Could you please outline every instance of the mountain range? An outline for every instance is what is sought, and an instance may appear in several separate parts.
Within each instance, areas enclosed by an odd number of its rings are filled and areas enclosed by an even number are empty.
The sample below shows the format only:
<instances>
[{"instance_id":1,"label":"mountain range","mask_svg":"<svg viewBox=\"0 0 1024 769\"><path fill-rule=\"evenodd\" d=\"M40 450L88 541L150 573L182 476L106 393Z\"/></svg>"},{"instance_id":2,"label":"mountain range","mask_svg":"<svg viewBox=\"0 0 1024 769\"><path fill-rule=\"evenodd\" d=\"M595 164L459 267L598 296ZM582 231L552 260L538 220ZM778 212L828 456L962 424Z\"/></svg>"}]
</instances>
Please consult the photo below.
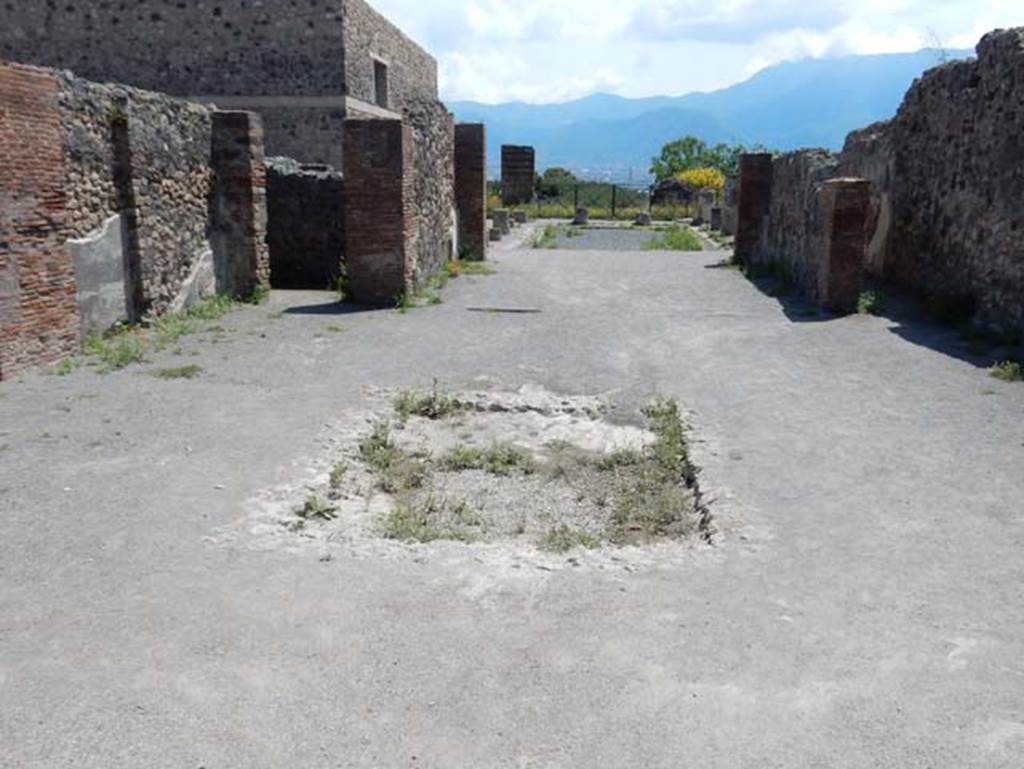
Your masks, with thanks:
<instances>
[{"instance_id":1,"label":"mountain range","mask_svg":"<svg viewBox=\"0 0 1024 769\"><path fill-rule=\"evenodd\" d=\"M840 148L848 132L894 115L913 79L945 60L971 57L973 51L941 51L926 49L915 53L851 56L780 63L763 70L742 83L712 92L698 92L676 97L629 98L601 93L565 103L536 105L518 102L491 105L467 101L448 104L458 121L486 123L488 134L488 158L493 173L500 164L501 144L528 144L536 147L538 169L562 165L588 178L645 179L651 159L666 142L692 134L712 144L722 142L761 145L780 151L806 147Z\"/></svg>"}]
</instances>

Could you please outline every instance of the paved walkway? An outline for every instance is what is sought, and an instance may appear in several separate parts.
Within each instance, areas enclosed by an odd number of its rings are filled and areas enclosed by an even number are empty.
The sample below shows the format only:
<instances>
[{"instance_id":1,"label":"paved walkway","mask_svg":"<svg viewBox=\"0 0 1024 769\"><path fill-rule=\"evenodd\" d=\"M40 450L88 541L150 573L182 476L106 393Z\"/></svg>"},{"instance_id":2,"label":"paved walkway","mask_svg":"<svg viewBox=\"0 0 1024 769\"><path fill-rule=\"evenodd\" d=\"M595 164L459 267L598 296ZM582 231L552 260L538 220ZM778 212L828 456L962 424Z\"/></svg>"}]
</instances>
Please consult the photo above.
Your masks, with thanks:
<instances>
[{"instance_id":1,"label":"paved walkway","mask_svg":"<svg viewBox=\"0 0 1024 769\"><path fill-rule=\"evenodd\" d=\"M413 311L336 315L327 295L279 294L270 307L242 309L223 320L224 332L185 341L185 353L103 377L84 369L64 378L36 375L0 386L0 764L11 769L311 767L566 768L1021 767L1024 752L1024 386L998 382L951 351L956 339L946 330L867 317L824 320L779 305L733 271L705 268L722 254L503 252L496 277L461 279L447 288L445 304ZM719 528L716 547L636 569L501 569L469 549L426 548L415 558L391 559L263 550L215 541L214 533L244 518L253 493L299 474L325 424L369 397L366 386L428 386L436 376L451 387L536 385L572 393L606 393L627 413L655 393L678 396L690 409ZM205 367L195 381L159 381L149 371L185 360ZM531 315L468 313L470 306L536 307Z\"/></svg>"}]
</instances>

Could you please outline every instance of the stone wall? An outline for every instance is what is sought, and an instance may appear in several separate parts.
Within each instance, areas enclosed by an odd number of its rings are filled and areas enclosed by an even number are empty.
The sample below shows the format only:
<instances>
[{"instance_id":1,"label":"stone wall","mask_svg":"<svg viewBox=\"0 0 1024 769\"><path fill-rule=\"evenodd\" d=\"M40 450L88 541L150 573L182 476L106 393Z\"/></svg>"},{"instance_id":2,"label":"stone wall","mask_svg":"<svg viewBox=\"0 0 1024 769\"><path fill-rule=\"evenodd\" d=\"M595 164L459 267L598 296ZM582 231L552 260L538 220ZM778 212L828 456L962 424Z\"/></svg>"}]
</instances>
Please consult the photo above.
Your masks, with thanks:
<instances>
[{"instance_id":1,"label":"stone wall","mask_svg":"<svg viewBox=\"0 0 1024 769\"><path fill-rule=\"evenodd\" d=\"M459 258L471 260L482 260L486 257L487 231L486 198L487 194L486 133L484 124L458 124L455 128L455 194L458 223Z\"/></svg>"},{"instance_id":2,"label":"stone wall","mask_svg":"<svg viewBox=\"0 0 1024 769\"><path fill-rule=\"evenodd\" d=\"M272 285L276 288L301 289L317 289L334 288L344 259L344 180L342 174L327 166L306 166L287 158L272 158L267 160L268 183L267 187L268 231Z\"/></svg>"},{"instance_id":3,"label":"stone wall","mask_svg":"<svg viewBox=\"0 0 1024 769\"><path fill-rule=\"evenodd\" d=\"M374 79L374 60L380 61L388 67L389 109L403 113L410 108L415 108L418 102L436 100L438 93L438 72L436 60L362 0L344 0L344 44L345 54L344 69L347 95L365 102L375 103Z\"/></svg>"},{"instance_id":4,"label":"stone wall","mask_svg":"<svg viewBox=\"0 0 1024 769\"><path fill-rule=\"evenodd\" d=\"M894 161L890 136L891 123L878 123L852 133L847 137L844 148L839 157L838 173L845 176L864 178L871 182L872 193L871 208L868 226L869 239L865 255L865 268L869 274L880 279L885 279L889 266L887 262L890 252L890 240L892 224L892 183L894 172Z\"/></svg>"},{"instance_id":5,"label":"stone wall","mask_svg":"<svg viewBox=\"0 0 1024 769\"><path fill-rule=\"evenodd\" d=\"M441 269L445 263L456 255L455 205L454 194L454 120L441 103L434 100L408 102L405 109L406 123L411 129L413 140L413 202L415 207L416 245L413 273L414 280L419 281Z\"/></svg>"},{"instance_id":6,"label":"stone wall","mask_svg":"<svg viewBox=\"0 0 1024 769\"><path fill-rule=\"evenodd\" d=\"M975 307L978 320L1007 331L1024 332L1024 152L1024 29L993 32L979 42L977 61L955 62L928 72L912 86L889 130L894 171L891 186L893 216L886 276L930 296L960 300Z\"/></svg>"},{"instance_id":7,"label":"stone wall","mask_svg":"<svg viewBox=\"0 0 1024 769\"><path fill-rule=\"evenodd\" d=\"M10 87L0 94L0 121L8 133L4 155L10 167L0 177L0 209L7 234L0 239L0 294L5 338L2 367L8 371L67 355L81 335L105 330L115 322L165 314L216 292L245 295L267 280L262 137L256 117L245 113L227 113L137 89L87 82L65 73L0 63L0 77ZM33 204L33 190L52 181L39 165L59 156L60 183L40 197L47 209L45 226ZM15 350L12 335L32 340L28 348ZM33 232L36 243L24 251L25 232ZM40 175L31 182L27 169Z\"/></svg>"},{"instance_id":8,"label":"stone wall","mask_svg":"<svg viewBox=\"0 0 1024 769\"><path fill-rule=\"evenodd\" d=\"M101 81L113 81L180 96L272 95L315 96L344 93L345 79L342 0L217 0L213 2L171 2L159 0L47 2L39 0L0 3L0 58L75 71L80 77Z\"/></svg>"},{"instance_id":9,"label":"stone wall","mask_svg":"<svg viewBox=\"0 0 1024 769\"><path fill-rule=\"evenodd\" d=\"M505 205L516 205L533 201L535 180L535 153L533 147L504 145L501 150L501 182L502 200Z\"/></svg>"}]
</instances>

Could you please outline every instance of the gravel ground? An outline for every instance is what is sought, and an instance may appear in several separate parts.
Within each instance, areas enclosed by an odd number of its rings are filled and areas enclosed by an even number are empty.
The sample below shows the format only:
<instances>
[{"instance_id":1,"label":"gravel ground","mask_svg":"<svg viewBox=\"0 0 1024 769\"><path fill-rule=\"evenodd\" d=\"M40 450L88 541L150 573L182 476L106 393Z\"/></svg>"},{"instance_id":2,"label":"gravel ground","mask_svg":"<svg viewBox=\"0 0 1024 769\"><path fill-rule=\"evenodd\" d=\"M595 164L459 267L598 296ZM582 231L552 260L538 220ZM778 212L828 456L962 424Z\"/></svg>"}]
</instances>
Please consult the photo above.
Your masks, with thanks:
<instances>
[{"instance_id":1,"label":"gravel ground","mask_svg":"<svg viewBox=\"0 0 1024 769\"><path fill-rule=\"evenodd\" d=\"M735 271L706 268L724 255L516 250L504 242L497 251L497 276L453 280L442 304L408 312L349 312L324 292L275 293L266 307L241 309L218 322L224 331L182 340L182 354L154 353L148 362L105 376L84 368L62 377L33 374L0 385L0 763L4 769L180 769L385 767L539 769L592 767L1020 769L1024 760L1024 386L992 380L953 330L912 320L878 317L832 318L768 297ZM675 397L689 409L694 455L717 528L713 547L631 548L599 558L526 556L497 543L408 545L398 556L367 541L325 550L301 546L290 531L271 536L258 517L277 489L318 484L340 420L379 404L381 389L429 388L436 377L451 390L517 392L524 386L607 399L612 424L629 424L654 394ZM162 380L152 373L185 362L203 367L195 380ZM468 312L468 308L535 308L530 314Z\"/></svg>"}]
</instances>

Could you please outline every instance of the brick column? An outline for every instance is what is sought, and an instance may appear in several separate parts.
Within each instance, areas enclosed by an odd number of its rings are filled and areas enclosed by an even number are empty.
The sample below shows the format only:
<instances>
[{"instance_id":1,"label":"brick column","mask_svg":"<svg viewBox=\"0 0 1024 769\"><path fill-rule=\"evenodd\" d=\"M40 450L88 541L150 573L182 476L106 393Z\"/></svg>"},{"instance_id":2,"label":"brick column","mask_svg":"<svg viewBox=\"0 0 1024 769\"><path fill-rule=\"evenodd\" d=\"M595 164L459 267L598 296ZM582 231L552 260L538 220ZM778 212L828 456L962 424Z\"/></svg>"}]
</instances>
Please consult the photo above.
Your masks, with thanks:
<instances>
[{"instance_id":1,"label":"brick column","mask_svg":"<svg viewBox=\"0 0 1024 769\"><path fill-rule=\"evenodd\" d=\"M269 253L266 241L266 172L264 160L264 140L262 124L258 115L250 112L225 111L214 113L211 158L215 177L210 239L213 248L218 292L242 297L250 295L259 287L269 288Z\"/></svg>"},{"instance_id":2,"label":"brick column","mask_svg":"<svg viewBox=\"0 0 1024 769\"><path fill-rule=\"evenodd\" d=\"M855 311L862 288L867 234L866 228L871 206L871 184L865 179L838 178L825 182L820 192L825 231L824 236L824 252L819 275L819 299L826 308L840 313Z\"/></svg>"},{"instance_id":3,"label":"brick column","mask_svg":"<svg viewBox=\"0 0 1024 769\"><path fill-rule=\"evenodd\" d=\"M750 264L756 261L761 235L762 222L769 209L771 200L773 159L771 154L765 153L741 154L738 196L737 229L735 237L735 258L743 264Z\"/></svg>"},{"instance_id":4,"label":"brick column","mask_svg":"<svg viewBox=\"0 0 1024 769\"><path fill-rule=\"evenodd\" d=\"M397 120L368 120L350 119L345 121L343 171L345 179L345 257L353 298L360 303L386 305L410 289L415 258L413 137L410 128Z\"/></svg>"},{"instance_id":5,"label":"brick column","mask_svg":"<svg viewBox=\"0 0 1024 769\"><path fill-rule=\"evenodd\" d=\"M28 67L0 65L0 380L26 367L54 362L77 350L79 338L74 267L67 241L64 144L58 101L58 84L55 75Z\"/></svg>"},{"instance_id":6,"label":"brick column","mask_svg":"<svg viewBox=\"0 0 1024 769\"><path fill-rule=\"evenodd\" d=\"M503 205L508 206L527 203L533 201L535 177L535 152L533 148L528 146L503 145L502 150L502 171L501 184Z\"/></svg>"},{"instance_id":7,"label":"brick column","mask_svg":"<svg viewBox=\"0 0 1024 769\"><path fill-rule=\"evenodd\" d=\"M487 233L486 206L487 185L486 172L486 134L484 124L458 124L455 128L455 197L459 223L459 257L471 260L483 260L486 255Z\"/></svg>"}]
</instances>

